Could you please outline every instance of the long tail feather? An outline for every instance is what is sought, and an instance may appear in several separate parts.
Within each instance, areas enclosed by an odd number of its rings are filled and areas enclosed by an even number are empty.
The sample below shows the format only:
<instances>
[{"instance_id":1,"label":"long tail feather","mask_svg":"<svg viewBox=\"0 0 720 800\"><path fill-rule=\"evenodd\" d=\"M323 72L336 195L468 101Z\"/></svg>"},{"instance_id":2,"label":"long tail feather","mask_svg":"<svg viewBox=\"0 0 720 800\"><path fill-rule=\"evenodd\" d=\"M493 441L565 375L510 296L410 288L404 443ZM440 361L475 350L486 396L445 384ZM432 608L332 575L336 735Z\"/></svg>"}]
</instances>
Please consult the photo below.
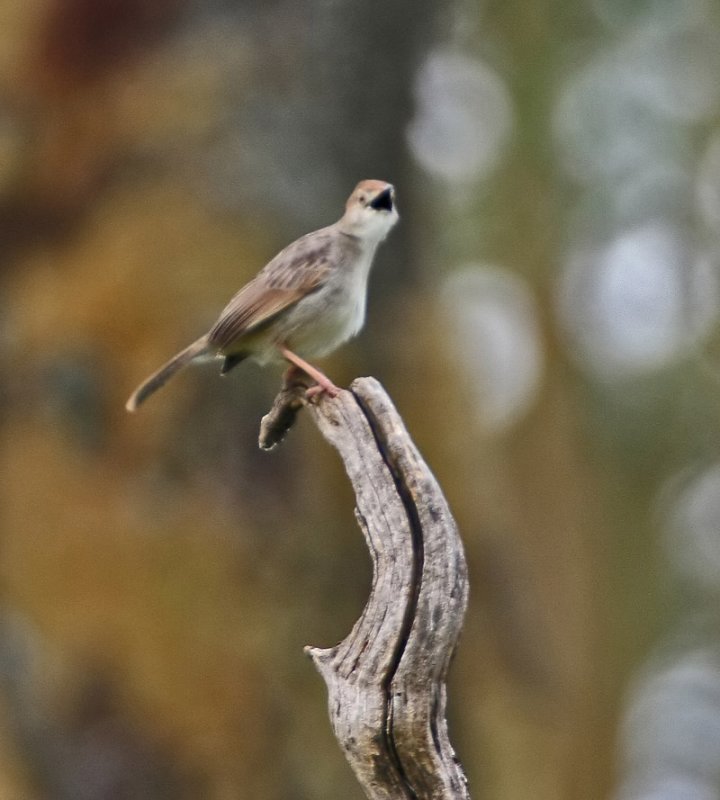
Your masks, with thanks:
<instances>
[{"instance_id":1,"label":"long tail feather","mask_svg":"<svg viewBox=\"0 0 720 800\"><path fill-rule=\"evenodd\" d=\"M177 354L141 383L128 399L125 407L130 412L134 412L147 398L158 390L172 377L187 366L190 362L207 353L208 349L208 336L203 336Z\"/></svg>"}]
</instances>

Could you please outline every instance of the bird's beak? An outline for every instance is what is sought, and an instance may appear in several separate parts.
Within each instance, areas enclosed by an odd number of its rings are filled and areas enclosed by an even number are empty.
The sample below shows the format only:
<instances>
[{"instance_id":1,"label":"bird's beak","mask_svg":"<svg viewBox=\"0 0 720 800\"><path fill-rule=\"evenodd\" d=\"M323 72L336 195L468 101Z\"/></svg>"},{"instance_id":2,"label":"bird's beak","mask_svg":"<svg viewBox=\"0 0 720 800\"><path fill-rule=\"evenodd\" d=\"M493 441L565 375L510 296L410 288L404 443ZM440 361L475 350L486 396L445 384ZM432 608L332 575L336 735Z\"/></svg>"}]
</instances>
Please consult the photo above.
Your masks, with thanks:
<instances>
[{"instance_id":1,"label":"bird's beak","mask_svg":"<svg viewBox=\"0 0 720 800\"><path fill-rule=\"evenodd\" d=\"M392 187L388 187L380 192L369 204L374 210L384 210L389 212L393 210L393 192Z\"/></svg>"}]
</instances>

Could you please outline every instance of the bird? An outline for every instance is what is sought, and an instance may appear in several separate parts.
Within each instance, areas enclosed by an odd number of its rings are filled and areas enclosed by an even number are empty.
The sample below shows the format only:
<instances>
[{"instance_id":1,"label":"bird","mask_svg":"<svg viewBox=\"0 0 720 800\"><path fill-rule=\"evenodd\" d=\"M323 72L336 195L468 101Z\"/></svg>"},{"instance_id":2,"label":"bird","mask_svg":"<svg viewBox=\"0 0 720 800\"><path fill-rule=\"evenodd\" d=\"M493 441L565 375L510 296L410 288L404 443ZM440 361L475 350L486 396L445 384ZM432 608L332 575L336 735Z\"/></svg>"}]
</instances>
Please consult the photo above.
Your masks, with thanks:
<instances>
[{"instance_id":1,"label":"bird","mask_svg":"<svg viewBox=\"0 0 720 800\"><path fill-rule=\"evenodd\" d=\"M222 359L221 374L226 374L247 358L262 365L287 362L286 383L302 372L316 382L305 392L308 399L324 394L335 398L340 390L328 377L306 360L327 356L360 331L365 322L368 279L377 248L399 220L393 184L378 180L364 180L359 182L347 200L343 216L335 223L302 236L287 246L263 267L260 272L236 293L222 311L210 330L174 356L140 384L127 400L126 409L133 412L172 377L192 363L210 358Z\"/></svg>"}]
</instances>

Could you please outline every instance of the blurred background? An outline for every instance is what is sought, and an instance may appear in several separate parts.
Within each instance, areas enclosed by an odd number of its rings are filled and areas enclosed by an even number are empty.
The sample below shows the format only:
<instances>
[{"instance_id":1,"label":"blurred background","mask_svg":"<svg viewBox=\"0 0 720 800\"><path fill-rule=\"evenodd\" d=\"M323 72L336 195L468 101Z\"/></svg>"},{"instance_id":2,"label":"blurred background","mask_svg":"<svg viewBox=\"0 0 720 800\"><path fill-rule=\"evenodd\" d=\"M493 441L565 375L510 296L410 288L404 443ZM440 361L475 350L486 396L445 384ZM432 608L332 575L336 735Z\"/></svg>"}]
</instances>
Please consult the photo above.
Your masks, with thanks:
<instances>
[{"instance_id":1,"label":"blurred background","mask_svg":"<svg viewBox=\"0 0 720 800\"><path fill-rule=\"evenodd\" d=\"M718 800L720 791L720 5L712 0L244 0L0 0L0 797L9 800L229 799L358 800L363 797L329 729L324 686L301 647L333 645L349 631L367 596L371 569L340 462L306 418L271 455L257 450L258 425L280 384L280 370L243 365L222 381L213 366L185 372L132 418L122 406L137 381L206 329L231 295L290 239L338 219L351 188L362 177L394 182L402 220L378 256L371 282L368 324L361 337L321 364L338 384L371 373L384 383L447 494L463 535L471 568L472 600L450 683L450 731L475 797L509 800Z\"/></svg>"}]
</instances>

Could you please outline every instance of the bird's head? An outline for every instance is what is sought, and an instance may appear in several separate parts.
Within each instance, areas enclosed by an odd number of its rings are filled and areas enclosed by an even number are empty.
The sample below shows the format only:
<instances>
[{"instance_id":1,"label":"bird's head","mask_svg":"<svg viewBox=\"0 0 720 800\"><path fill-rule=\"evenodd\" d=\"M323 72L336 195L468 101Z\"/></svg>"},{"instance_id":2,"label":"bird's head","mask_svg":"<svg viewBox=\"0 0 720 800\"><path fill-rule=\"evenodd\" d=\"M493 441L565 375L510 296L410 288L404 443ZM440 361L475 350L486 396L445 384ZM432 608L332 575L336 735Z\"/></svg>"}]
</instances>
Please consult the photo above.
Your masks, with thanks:
<instances>
[{"instance_id":1,"label":"bird's head","mask_svg":"<svg viewBox=\"0 0 720 800\"><path fill-rule=\"evenodd\" d=\"M394 187L387 182L375 180L364 180L357 185L347 201L345 213L339 223L342 231L368 241L379 242L383 240L397 222L399 218L395 203L395 194Z\"/></svg>"}]
</instances>

